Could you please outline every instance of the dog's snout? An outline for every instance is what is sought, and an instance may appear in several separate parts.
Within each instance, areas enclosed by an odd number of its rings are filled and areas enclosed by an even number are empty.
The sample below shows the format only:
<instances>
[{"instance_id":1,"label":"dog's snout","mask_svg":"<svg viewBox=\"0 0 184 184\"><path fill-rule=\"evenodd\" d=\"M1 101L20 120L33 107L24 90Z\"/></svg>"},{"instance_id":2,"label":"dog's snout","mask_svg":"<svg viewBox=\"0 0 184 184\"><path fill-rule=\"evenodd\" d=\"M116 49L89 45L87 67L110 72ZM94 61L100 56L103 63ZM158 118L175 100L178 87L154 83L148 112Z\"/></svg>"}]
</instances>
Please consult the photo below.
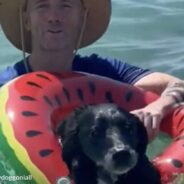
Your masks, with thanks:
<instances>
[{"instance_id":1,"label":"dog's snout","mask_svg":"<svg viewBox=\"0 0 184 184\"><path fill-rule=\"evenodd\" d=\"M127 149L119 151L115 153L114 153L112 158L115 162L118 161L120 163L125 162L125 161L130 159L131 155L129 150Z\"/></svg>"}]
</instances>

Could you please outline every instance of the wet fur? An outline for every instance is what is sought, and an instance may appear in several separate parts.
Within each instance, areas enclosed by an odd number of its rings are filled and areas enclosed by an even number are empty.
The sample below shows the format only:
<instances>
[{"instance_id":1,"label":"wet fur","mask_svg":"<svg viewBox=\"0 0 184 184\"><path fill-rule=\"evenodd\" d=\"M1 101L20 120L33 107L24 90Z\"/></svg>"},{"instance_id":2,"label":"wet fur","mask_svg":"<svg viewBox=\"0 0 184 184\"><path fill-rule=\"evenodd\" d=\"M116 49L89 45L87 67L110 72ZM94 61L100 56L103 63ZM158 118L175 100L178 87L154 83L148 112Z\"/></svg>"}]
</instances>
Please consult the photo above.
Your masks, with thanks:
<instances>
[{"instance_id":1,"label":"wet fur","mask_svg":"<svg viewBox=\"0 0 184 184\"><path fill-rule=\"evenodd\" d=\"M70 116L61 123L57 131L58 135L61 136L63 153L62 157L68 166L72 177L76 184L134 184L138 183L143 184L161 184L159 174L145 154L148 142L147 132L138 118L115 105L111 104L103 104L99 105L89 106L78 109L69 115ZM105 148L105 154L110 153L109 150L114 150L113 145L113 140L115 140L119 139L117 144L125 145L128 155L127 157L130 158L129 151L132 153L136 153L137 158L133 158L136 154L131 154L130 163L128 161L126 168L130 170L120 174L115 174L109 170L104 169L103 164L105 163L103 159L104 158L102 153ZM118 163L119 162L123 164L127 160L118 161L124 158L118 157L119 160L114 159L113 163ZM118 137L115 139L110 138L114 136ZM115 134L111 136L111 132ZM109 140L106 141L108 135ZM131 163L135 161L137 159L136 163ZM102 145L99 144L101 140ZM104 129L109 131L105 132ZM112 168L116 171L115 167Z\"/></svg>"}]
</instances>

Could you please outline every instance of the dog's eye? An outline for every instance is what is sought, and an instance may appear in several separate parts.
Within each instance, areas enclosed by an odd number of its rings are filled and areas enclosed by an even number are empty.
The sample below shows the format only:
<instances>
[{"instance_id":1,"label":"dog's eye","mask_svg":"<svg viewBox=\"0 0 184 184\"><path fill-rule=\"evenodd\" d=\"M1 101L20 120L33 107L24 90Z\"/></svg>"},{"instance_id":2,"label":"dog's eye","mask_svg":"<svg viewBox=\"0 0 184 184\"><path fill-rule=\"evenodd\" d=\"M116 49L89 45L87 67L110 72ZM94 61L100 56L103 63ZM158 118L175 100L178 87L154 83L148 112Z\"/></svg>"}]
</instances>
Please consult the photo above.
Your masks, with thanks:
<instances>
[{"instance_id":1,"label":"dog's eye","mask_svg":"<svg viewBox=\"0 0 184 184\"><path fill-rule=\"evenodd\" d=\"M94 127L91 132L92 133L90 133L92 138L97 138L98 137L99 138L104 136L104 134L105 130L102 128L98 127Z\"/></svg>"},{"instance_id":2,"label":"dog's eye","mask_svg":"<svg viewBox=\"0 0 184 184\"><path fill-rule=\"evenodd\" d=\"M134 130L134 127L130 126L131 125L127 125L123 127L123 131L130 134L133 134Z\"/></svg>"},{"instance_id":3,"label":"dog's eye","mask_svg":"<svg viewBox=\"0 0 184 184\"><path fill-rule=\"evenodd\" d=\"M127 125L123 127L126 129L124 130L131 130L133 128L131 126Z\"/></svg>"}]
</instances>

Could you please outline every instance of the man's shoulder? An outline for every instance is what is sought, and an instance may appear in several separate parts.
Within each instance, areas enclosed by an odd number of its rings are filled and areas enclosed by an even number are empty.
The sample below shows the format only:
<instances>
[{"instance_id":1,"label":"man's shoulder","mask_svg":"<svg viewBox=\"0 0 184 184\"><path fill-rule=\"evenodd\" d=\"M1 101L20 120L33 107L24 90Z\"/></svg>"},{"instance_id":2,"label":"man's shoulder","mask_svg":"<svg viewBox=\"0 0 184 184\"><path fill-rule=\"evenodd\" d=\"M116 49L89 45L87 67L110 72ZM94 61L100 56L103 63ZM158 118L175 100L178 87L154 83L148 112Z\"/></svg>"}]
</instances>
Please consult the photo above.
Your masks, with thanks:
<instances>
[{"instance_id":1,"label":"man's shoulder","mask_svg":"<svg viewBox=\"0 0 184 184\"><path fill-rule=\"evenodd\" d=\"M124 71L127 66L126 63L121 60L110 58L112 57L108 57L100 56L96 54L93 54L89 56L83 56L77 55L75 58L73 65L73 70L81 71L84 72L91 73L107 77L117 80L121 80L119 73L123 73L122 72L123 69Z\"/></svg>"},{"instance_id":2,"label":"man's shoulder","mask_svg":"<svg viewBox=\"0 0 184 184\"><path fill-rule=\"evenodd\" d=\"M82 55L78 54L75 56L75 60L88 61L95 61L93 62L98 61L109 61L107 62L112 61L118 60L117 59L107 56L107 57L99 55L100 54L93 53L89 55Z\"/></svg>"},{"instance_id":3,"label":"man's shoulder","mask_svg":"<svg viewBox=\"0 0 184 184\"><path fill-rule=\"evenodd\" d=\"M75 64L84 66L86 65L91 66L95 66L95 65L99 67L126 67L127 65L127 63L121 59L119 59L107 56L108 57L98 55L98 54L93 53L93 54L86 56L80 55L76 55L75 59L74 60L74 66Z\"/></svg>"},{"instance_id":4,"label":"man's shoulder","mask_svg":"<svg viewBox=\"0 0 184 184\"><path fill-rule=\"evenodd\" d=\"M102 57L96 54L93 54L89 56L78 56L76 58L78 57L78 62L74 63L74 69L79 70L90 73L92 73L104 76L117 80L130 84L133 84L141 78L151 73L150 70L138 67L138 66L133 65L126 62L121 59L114 58L110 57Z\"/></svg>"}]
</instances>

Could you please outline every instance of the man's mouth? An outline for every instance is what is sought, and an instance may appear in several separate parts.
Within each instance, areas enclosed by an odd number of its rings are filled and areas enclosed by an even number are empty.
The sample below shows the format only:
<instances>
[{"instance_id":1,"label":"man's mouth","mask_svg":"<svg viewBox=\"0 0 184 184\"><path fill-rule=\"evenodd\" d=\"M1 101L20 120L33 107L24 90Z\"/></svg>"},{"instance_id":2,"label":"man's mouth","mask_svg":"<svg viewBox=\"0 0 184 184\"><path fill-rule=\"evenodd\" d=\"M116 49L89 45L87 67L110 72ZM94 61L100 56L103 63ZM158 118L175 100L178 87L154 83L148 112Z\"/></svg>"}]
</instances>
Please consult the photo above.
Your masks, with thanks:
<instances>
[{"instance_id":1,"label":"man's mouth","mask_svg":"<svg viewBox=\"0 0 184 184\"><path fill-rule=\"evenodd\" d=\"M62 33L62 30L48 30L49 33L56 34Z\"/></svg>"}]
</instances>

